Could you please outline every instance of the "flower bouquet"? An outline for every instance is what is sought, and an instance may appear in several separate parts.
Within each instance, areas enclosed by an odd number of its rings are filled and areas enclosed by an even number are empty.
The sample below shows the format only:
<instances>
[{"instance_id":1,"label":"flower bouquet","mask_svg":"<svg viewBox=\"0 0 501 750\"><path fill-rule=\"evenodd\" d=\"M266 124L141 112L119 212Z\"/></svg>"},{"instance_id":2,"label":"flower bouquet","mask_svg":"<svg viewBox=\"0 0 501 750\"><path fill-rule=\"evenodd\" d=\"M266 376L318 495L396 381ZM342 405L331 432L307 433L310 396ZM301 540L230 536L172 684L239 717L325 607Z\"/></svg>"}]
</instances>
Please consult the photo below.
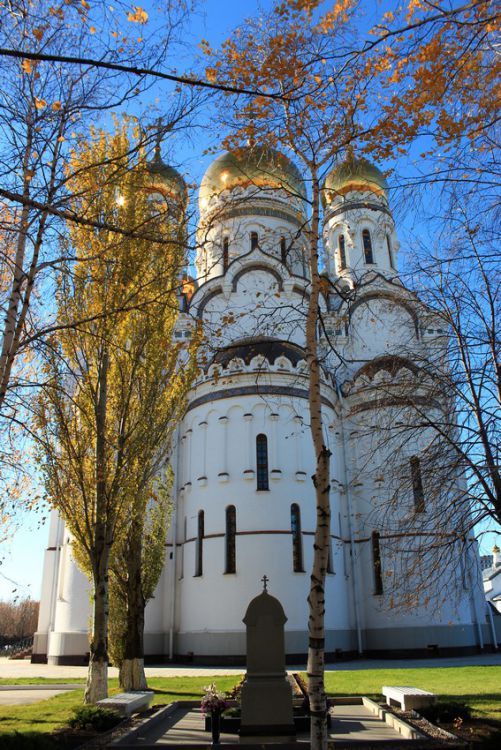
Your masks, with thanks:
<instances>
[{"instance_id":1,"label":"flower bouquet","mask_svg":"<svg viewBox=\"0 0 501 750\"><path fill-rule=\"evenodd\" d=\"M227 707L226 694L218 692L215 683L210 683L212 684L204 688L205 693L201 702L201 707L202 711L205 715L210 714L211 720L212 742L218 744L220 735L220 724L221 714Z\"/></svg>"}]
</instances>

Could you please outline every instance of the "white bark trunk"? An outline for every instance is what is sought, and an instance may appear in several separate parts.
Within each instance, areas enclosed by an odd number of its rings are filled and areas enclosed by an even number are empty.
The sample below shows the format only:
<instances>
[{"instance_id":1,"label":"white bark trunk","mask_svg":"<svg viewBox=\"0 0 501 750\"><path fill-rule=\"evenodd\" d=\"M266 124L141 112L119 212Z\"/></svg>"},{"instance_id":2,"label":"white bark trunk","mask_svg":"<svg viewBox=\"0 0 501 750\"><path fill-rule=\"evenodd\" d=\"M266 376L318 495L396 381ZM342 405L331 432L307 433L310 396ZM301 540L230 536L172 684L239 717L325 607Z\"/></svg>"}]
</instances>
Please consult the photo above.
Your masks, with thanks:
<instances>
[{"instance_id":1,"label":"white bark trunk","mask_svg":"<svg viewBox=\"0 0 501 750\"><path fill-rule=\"evenodd\" d=\"M108 695L107 687L108 681L108 662L100 659L96 659L90 661L88 670L86 687L84 700L86 704L94 704Z\"/></svg>"},{"instance_id":2,"label":"white bark trunk","mask_svg":"<svg viewBox=\"0 0 501 750\"><path fill-rule=\"evenodd\" d=\"M320 282L318 263L319 237L319 188L317 176L312 168L312 216L310 232L310 254L311 292L308 307L306 325L306 349L309 368L309 404L311 432L316 460L315 473L313 479L315 488L316 510L316 525L314 543L314 555L308 600L309 608L309 640L307 672L311 722L310 743L311 750L325 750L327 746L327 705L324 684L325 654L325 630L324 626L325 604L325 580L327 568L330 530L330 452L325 444L322 421L321 386L321 370L318 357L317 331L319 314Z\"/></svg>"},{"instance_id":3,"label":"white bark trunk","mask_svg":"<svg viewBox=\"0 0 501 750\"><path fill-rule=\"evenodd\" d=\"M144 660L140 658L134 658L130 659L124 659L124 660L120 668L120 685L122 689L126 691L137 690L143 690L147 689L147 683L144 670Z\"/></svg>"}]
</instances>

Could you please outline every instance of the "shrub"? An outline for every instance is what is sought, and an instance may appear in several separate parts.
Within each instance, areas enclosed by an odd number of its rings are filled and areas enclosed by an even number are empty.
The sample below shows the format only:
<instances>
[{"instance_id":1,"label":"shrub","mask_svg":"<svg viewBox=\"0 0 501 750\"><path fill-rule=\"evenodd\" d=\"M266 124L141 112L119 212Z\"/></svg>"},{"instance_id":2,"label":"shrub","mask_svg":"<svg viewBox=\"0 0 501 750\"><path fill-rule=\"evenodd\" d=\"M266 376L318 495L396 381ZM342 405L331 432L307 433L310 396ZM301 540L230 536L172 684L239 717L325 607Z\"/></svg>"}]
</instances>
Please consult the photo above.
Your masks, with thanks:
<instances>
[{"instance_id":1,"label":"shrub","mask_svg":"<svg viewBox=\"0 0 501 750\"><path fill-rule=\"evenodd\" d=\"M458 719L463 720L471 719L471 710L469 706L463 702L453 701L447 702L438 702L426 707L420 708L418 712L425 718L432 722L439 723L452 723Z\"/></svg>"},{"instance_id":2,"label":"shrub","mask_svg":"<svg viewBox=\"0 0 501 750\"><path fill-rule=\"evenodd\" d=\"M79 707L74 710L73 716L68 723L73 729L86 730L91 730L99 732L104 732L112 728L122 720L115 710L92 705L85 705Z\"/></svg>"}]
</instances>

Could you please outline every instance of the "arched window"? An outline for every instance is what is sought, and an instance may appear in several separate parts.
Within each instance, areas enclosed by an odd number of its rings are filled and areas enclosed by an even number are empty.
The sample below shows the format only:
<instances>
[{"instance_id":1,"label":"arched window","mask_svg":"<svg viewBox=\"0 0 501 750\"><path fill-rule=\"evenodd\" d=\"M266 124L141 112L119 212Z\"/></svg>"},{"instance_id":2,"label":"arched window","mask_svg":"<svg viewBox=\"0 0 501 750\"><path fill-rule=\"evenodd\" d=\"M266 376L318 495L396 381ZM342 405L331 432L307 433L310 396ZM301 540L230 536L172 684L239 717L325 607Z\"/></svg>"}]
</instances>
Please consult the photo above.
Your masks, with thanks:
<instances>
[{"instance_id":1,"label":"arched window","mask_svg":"<svg viewBox=\"0 0 501 750\"><path fill-rule=\"evenodd\" d=\"M196 545L195 576L202 576L203 572L203 549L204 527L204 511L200 510L198 514L197 538Z\"/></svg>"},{"instance_id":2,"label":"arched window","mask_svg":"<svg viewBox=\"0 0 501 750\"><path fill-rule=\"evenodd\" d=\"M391 242L391 238L389 234L386 234L386 240L388 253L390 268L395 269L394 261L392 244Z\"/></svg>"},{"instance_id":3,"label":"arched window","mask_svg":"<svg viewBox=\"0 0 501 750\"><path fill-rule=\"evenodd\" d=\"M280 239L280 244L281 262L286 265L287 259L287 249L286 238L282 236Z\"/></svg>"},{"instance_id":4,"label":"arched window","mask_svg":"<svg viewBox=\"0 0 501 750\"><path fill-rule=\"evenodd\" d=\"M293 572L304 572L303 564L302 543L300 512L299 505L295 503L291 505L291 528L293 552Z\"/></svg>"},{"instance_id":5,"label":"arched window","mask_svg":"<svg viewBox=\"0 0 501 750\"><path fill-rule=\"evenodd\" d=\"M257 486L257 490L269 490L268 469L268 456L267 437L263 434L259 434L256 438L256 464Z\"/></svg>"},{"instance_id":6,"label":"arched window","mask_svg":"<svg viewBox=\"0 0 501 750\"><path fill-rule=\"evenodd\" d=\"M226 508L226 525L225 548L225 573L232 574L236 572L236 545L235 541L236 535L236 511L235 506L231 505Z\"/></svg>"},{"instance_id":7,"label":"arched window","mask_svg":"<svg viewBox=\"0 0 501 750\"><path fill-rule=\"evenodd\" d=\"M251 232L250 235L250 249L253 250L258 248L259 244L259 240L258 233L256 232Z\"/></svg>"},{"instance_id":8,"label":"arched window","mask_svg":"<svg viewBox=\"0 0 501 750\"><path fill-rule=\"evenodd\" d=\"M344 234L340 234L338 238L339 263L340 270L346 269L346 258L345 243L345 239Z\"/></svg>"},{"instance_id":9,"label":"arched window","mask_svg":"<svg viewBox=\"0 0 501 750\"><path fill-rule=\"evenodd\" d=\"M414 506L415 512L424 512L425 508L425 502L420 460L419 457L414 456L410 458L410 463L412 483Z\"/></svg>"},{"instance_id":10,"label":"arched window","mask_svg":"<svg viewBox=\"0 0 501 750\"><path fill-rule=\"evenodd\" d=\"M380 595L383 593L383 586L382 571L380 547L380 535L378 531L373 531L371 536L372 546L373 569L374 581L374 595Z\"/></svg>"},{"instance_id":11,"label":"arched window","mask_svg":"<svg viewBox=\"0 0 501 750\"><path fill-rule=\"evenodd\" d=\"M363 245L365 264L373 264L374 262L372 244L371 236L368 229L364 229L362 233Z\"/></svg>"},{"instance_id":12,"label":"arched window","mask_svg":"<svg viewBox=\"0 0 501 750\"><path fill-rule=\"evenodd\" d=\"M229 238L224 236L223 241L223 271L226 271L228 267L229 263Z\"/></svg>"}]
</instances>

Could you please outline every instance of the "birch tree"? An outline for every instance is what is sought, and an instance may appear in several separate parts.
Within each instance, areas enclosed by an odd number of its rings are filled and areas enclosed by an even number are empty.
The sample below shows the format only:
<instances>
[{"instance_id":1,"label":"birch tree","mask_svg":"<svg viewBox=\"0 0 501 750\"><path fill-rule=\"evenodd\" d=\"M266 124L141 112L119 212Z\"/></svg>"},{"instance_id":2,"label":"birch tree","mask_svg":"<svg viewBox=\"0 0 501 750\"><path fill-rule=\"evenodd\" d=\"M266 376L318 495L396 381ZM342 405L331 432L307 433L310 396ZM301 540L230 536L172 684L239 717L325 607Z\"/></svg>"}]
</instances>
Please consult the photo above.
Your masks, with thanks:
<instances>
[{"instance_id":1,"label":"birch tree","mask_svg":"<svg viewBox=\"0 0 501 750\"><path fill-rule=\"evenodd\" d=\"M482 124L496 121L490 99L482 94L495 86L490 63L498 65L492 43L499 19L491 3L478 0L460 7L410 2L394 13L386 13L365 40L356 32L358 4L347 0L326 7L316 0L288 0L276 4L266 17L249 21L224 43L218 52L205 48L210 60L207 79L268 91L278 85L285 98L279 102L255 96L246 106L240 106L233 121L229 122L227 100L221 122L229 134L223 144L230 149L248 141L277 146L300 162L308 184L309 221L303 230L309 241L310 294L306 323L307 337L306 352L310 375L309 397L311 432L317 462L314 477L317 517L309 601L308 681L311 712L311 748L326 747L326 705L323 681L324 659L324 589L329 531L329 451L323 436L320 392L318 335L320 296L329 281L321 279L319 261L322 182L332 165L357 153L370 155L375 160L387 159L406 151L423 133L432 134L430 154L438 146L448 149L458 145L465 132L472 143L478 138ZM465 43L475 54L466 60Z\"/></svg>"},{"instance_id":2,"label":"birch tree","mask_svg":"<svg viewBox=\"0 0 501 750\"><path fill-rule=\"evenodd\" d=\"M75 212L101 224L112 222L132 230L132 237L118 236L106 229L70 224L69 241L76 261L61 274L57 296L59 329L53 333L47 353L46 380L39 405L38 424L49 503L59 511L73 537L76 557L91 577L93 596L90 659L85 701L92 704L107 694L107 650L110 560L115 543L136 528L137 515L149 500L161 465L165 463L173 428L182 410L183 400L194 370L190 353L181 369L179 365L180 348L172 343L172 332L177 313L176 289L184 260L184 244L179 227L180 214L173 216L158 211L158 186L148 198L149 173L143 154L133 160L127 126L121 124L112 136L96 131L72 155L70 187ZM138 239L137 229L141 228L149 239ZM140 554L142 550L129 546L130 554Z\"/></svg>"}]
</instances>

